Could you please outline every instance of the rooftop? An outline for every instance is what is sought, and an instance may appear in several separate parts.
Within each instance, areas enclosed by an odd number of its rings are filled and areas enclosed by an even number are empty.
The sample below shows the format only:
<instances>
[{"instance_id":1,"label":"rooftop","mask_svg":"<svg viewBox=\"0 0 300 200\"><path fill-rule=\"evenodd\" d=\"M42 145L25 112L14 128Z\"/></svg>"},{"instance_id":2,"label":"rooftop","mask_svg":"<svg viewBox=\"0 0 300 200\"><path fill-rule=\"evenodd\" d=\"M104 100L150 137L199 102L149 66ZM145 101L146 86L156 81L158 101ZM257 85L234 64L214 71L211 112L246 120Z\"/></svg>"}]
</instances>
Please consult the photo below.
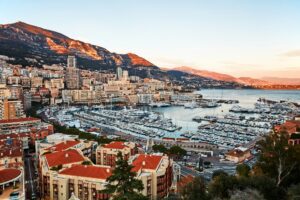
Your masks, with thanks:
<instances>
[{"instance_id":1,"label":"rooftop","mask_svg":"<svg viewBox=\"0 0 300 200\"><path fill-rule=\"evenodd\" d=\"M73 165L72 167L64 169L64 170L59 173L59 174L75 176L86 177L91 178L102 179L106 180L110 175L111 177L111 170L109 167L105 167L92 165Z\"/></svg>"},{"instance_id":2,"label":"rooftop","mask_svg":"<svg viewBox=\"0 0 300 200\"><path fill-rule=\"evenodd\" d=\"M21 171L17 169L13 169L7 168L9 169L4 169L0 170L0 185L16 178L21 175Z\"/></svg>"},{"instance_id":3,"label":"rooftop","mask_svg":"<svg viewBox=\"0 0 300 200\"><path fill-rule=\"evenodd\" d=\"M52 153L45 154L45 157L47 161L49 167L50 167L67 164L75 163L80 162L85 160L84 157L76 150L74 149L70 149L65 151L60 151Z\"/></svg>"},{"instance_id":4,"label":"rooftop","mask_svg":"<svg viewBox=\"0 0 300 200\"><path fill-rule=\"evenodd\" d=\"M41 121L40 119L31 117L28 117L24 118L12 119L0 120L0 124L9 123L15 123L22 122L37 121Z\"/></svg>"},{"instance_id":5,"label":"rooftop","mask_svg":"<svg viewBox=\"0 0 300 200\"><path fill-rule=\"evenodd\" d=\"M117 142L112 142L103 146L103 147L107 148L116 149L125 149L123 148L128 147L124 142L120 142L116 141Z\"/></svg>"},{"instance_id":6,"label":"rooftop","mask_svg":"<svg viewBox=\"0 0 300 200\"><path fill-rule=\"evenodd\" d=\"M69 141L64 141L48 148L45 150L61 151L68 149L80 143L80 141L74 140L67 140Z\"/></svg>"},{"instance_id":7,"label":"rooftop","mask_svg":"<svg viewBox=\"0 0 300 200\"><path fill-rule=\"evenodd\" d=\"M132 165L134 166L133 171L137 171L141 169L147 169L156 170L159 165L163 156L157 155L152 155L140 154L133 160Z\"/></svg>"}]
</instances>

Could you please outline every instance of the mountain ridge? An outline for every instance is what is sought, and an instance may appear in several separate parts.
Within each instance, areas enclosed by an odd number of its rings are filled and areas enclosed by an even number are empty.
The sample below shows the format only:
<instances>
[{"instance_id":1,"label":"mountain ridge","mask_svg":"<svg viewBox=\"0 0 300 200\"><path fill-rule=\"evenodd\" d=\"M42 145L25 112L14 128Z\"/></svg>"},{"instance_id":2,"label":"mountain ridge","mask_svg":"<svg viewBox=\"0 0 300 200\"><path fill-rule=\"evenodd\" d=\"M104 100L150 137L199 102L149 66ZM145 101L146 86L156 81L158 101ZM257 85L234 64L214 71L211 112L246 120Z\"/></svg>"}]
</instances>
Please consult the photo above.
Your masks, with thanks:
<instances>
[{"instance_id":1,"label":"mountain ridge","mask_svg":"<svg viewBox=\"0 0 300 200\"><path fill-rule=\"evenodd\" d=\"M138 75L143 78L151 76L151 77L163 80L175 80L173 76L186 81L191 78L190 75L193 75L194 80L197 76L200 81L213 80L223 82L238 83L236 84L232 84L233 87L240 87L240 85L267 85L272 83L266 80L256 79L248 77L243 77L237 78L231 75L214 72L206 70L200 70L188 67L179 67L172 69L167 69L161 68L144 58L133 53L121 54L111 52L105 48L78 40L69 37L61 33L36 26L19 21L15 23L5 24L0 25L0 55L4 55L16 59L9 61L13 64L20 64L24 66L41 66L44 64L65 64L66 62L67 55L76 55L78 62L79 68L94 70L103 70L114 71L119 66L127 70L134 75ZM176 71L181 72L185 73L176 73Z\"/></svg>"},{"instance_id":2,"label":"mountain ridge","mask_svg":"<svg viewBox=\"0 0 300 200\"><path fill-rule=\"evenodd\" d=\"M37 56L32 53L36 53L38 54L38 50L45 53L45 54L49 53L56 54L59 56L64 55L73 54L80 58L90 60L99 61L100 64L110 66L128 66L135 67L133 66L146 67L156 67L155 65L143 58L137 55L132 53L124 54L119 54L111 52L106 49L102 47L70 38L63 34L19 21L19 22L8 24L4 24L0 25L0 41L4 46L8 46L7 44L14 46L16 49L18 44L22 44L24 48L28 48L24 52L29 55L31 51L31 56ZM43 57L42 55L38 55L39 56Z\"/></svg>"}]
</instances>

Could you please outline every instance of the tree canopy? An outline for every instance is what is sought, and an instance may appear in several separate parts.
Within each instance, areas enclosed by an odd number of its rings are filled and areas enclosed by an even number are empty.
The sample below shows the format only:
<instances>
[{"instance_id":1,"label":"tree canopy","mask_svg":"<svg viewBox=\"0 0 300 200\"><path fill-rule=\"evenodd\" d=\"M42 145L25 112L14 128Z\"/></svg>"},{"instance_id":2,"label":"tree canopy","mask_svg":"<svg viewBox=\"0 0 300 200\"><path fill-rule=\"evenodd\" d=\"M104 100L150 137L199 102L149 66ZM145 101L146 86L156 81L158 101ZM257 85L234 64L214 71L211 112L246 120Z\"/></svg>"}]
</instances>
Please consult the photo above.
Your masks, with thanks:
<instances>
[{"instance_id":1,"label":"tree canopy","mask_svg":"<svg viewBox=\"0 0 300 200\"><path fill-rule=\"evenodd\" d=\"M105 190L103 190L104 193L111 194L113 200L146 200L147 198L140 193L143 189L144 188L143 184L141 180L136 179L136 173L132 171L133 167L133 166L129 164L127 160L124 159L120 151L117 156L116 165L115 169L113 170L112 174L107 180L108 183Z\"/></svg>"}]
</instances>

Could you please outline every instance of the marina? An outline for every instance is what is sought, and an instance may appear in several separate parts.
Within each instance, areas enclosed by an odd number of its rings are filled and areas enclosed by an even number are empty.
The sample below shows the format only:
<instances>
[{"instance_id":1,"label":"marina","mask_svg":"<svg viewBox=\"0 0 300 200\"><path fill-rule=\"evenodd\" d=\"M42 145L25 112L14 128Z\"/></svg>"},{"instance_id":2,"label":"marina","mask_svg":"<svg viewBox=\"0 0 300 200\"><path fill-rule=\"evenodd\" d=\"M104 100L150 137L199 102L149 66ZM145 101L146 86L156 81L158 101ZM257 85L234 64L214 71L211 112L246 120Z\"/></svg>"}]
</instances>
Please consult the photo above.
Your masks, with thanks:
<instances>
[{"instance_id":1,"label":"marina","mask_svg":"<svg viewBox=\"0 0 300 200\"><path fill-rule=\"evenodd\" d=\"M48 118L68 127L76 127L84 131L88 130L92 128L97 128L98 132L93 133L101 135L101 127L112 129L118 131L135 136L147 138L154 138L157 140L167 138L173 138L184 139L190 142L204 143L216 145L221 149L230 149L242 145L246 145L270 132L274 125L283 123L287 120L300 113L300 108L297 103L299 101L277 100L271 100L258 98L250 104L242 99L236 100L232 100L228 98L219 99L215 97L210 100L206 97L204 101L198 102L190 101L180 106L167 103L157 103L144 107L128 107L116 108L100 106L93 106L49 107L44 112ZM171 110L175 112L165 112Z\"/></svg>"}]
</instances>

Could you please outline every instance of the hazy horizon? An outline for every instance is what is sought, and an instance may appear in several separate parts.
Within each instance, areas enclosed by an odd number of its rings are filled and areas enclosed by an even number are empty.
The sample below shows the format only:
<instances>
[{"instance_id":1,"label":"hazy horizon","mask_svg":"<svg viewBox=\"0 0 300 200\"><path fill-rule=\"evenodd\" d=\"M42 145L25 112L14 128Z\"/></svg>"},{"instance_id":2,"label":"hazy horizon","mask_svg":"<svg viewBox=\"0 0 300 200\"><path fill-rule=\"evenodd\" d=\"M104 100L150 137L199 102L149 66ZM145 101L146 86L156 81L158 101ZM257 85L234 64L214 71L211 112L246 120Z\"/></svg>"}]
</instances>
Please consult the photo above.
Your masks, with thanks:
<instances>
[{"instance_id":1,"label":"hazy horizon","mask_svg":"<svg viewBox=\"0 0 300 200\"><path fill-rule=\"evenodd\" d=\"M75 39L101 46L113 52L122 53L132 52L163 68L170 68L182 66L187 66L202 70L214 71L220 73L229 74L236 77L251 77L258 78L267 77L300 78L300 27L296 26L300 18L300 1L263 1L256 0L236 1L232 0L224 1L165 1L137 2L133 0L115 1L97 1L79 2L67 1L61 2L57 0L40 2L31 0L26 1L16 0L1 0L0 5L3 9L0 14L1 24L13 23L17 21L21 21L44 28L59 32Z\"/></svg>"}]
</instances>

